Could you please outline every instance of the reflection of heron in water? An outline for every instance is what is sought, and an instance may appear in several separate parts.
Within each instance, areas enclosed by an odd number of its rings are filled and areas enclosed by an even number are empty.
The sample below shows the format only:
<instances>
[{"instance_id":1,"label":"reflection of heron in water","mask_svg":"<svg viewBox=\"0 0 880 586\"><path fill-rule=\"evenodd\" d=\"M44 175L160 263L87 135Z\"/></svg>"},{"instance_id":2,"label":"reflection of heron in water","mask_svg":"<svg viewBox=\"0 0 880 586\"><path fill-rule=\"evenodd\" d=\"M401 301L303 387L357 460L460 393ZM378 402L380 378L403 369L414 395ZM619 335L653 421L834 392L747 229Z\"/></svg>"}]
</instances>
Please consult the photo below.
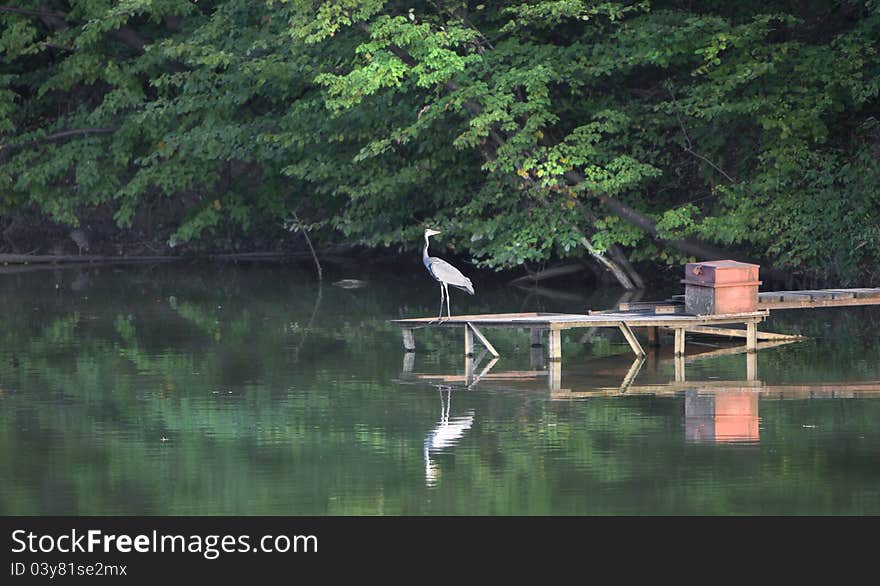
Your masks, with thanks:
<instances>
[{"instance_id":1,"label":"reflection of heron in water","mask_svg":"<svg viewBox=\"0 0 880 586\"><path fill-rule=\"evenodd\" d=\"M474 418L474 411L470 410L464 415L450 419L451 398L452 388L447 386L439 386L441 405L441 419L431 432L426 435L424 442L424 453L426 486L434 486L439 475L439 468L436 462L432 462L430 458L431 452L439 452L449 447L454 446L467 430L471 428ZM444 391L447 393L444 401Z\"/></svg>"}]
</instances>

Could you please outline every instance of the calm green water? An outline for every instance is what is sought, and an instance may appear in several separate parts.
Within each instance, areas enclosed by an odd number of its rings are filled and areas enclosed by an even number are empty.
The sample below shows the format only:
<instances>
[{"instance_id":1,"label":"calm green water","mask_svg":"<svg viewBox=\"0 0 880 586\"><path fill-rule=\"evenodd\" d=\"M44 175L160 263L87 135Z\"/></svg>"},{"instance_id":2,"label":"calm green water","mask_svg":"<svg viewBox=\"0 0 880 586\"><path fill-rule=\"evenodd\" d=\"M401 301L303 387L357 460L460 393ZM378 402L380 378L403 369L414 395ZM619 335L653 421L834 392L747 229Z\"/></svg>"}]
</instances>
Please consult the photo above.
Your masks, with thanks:
<instances>
[{"instance_id":1,"label":"calm green water","mask_svg":"<svg viewBox=\"0 0 880 586\"><path fill-rule=\"evenodd\" d=\"M308 267L295 265L110 267L0 274L0 514L271 514L880 514L880 381L880 307L777 313L763 328L810 335L807 342L763 350L758 355L758 381L747 381L744 354L700 358L686 365L687 383L676 383L668 346L646 363L623 394L618 389L632 363L628 348L618 333L573 331L565 336L561 389L550 392L547 377L519 372L532 369L527 332L486 330L503 356L482 379L468 389L461 381L465 365L458 331L416 331L417 354L406 364L398 330L388 319L436 313L439 294L419 264L395 273L354 266L334 269L320 288ZM453 312L570 310L610 306L618 294L530 292L476 281L476 297L453 293ZM329 284L344 277L368 280L367 288L346 290ZM690 352L716 351L719 347L688 343Z\"/></svg>"}]
</instances>

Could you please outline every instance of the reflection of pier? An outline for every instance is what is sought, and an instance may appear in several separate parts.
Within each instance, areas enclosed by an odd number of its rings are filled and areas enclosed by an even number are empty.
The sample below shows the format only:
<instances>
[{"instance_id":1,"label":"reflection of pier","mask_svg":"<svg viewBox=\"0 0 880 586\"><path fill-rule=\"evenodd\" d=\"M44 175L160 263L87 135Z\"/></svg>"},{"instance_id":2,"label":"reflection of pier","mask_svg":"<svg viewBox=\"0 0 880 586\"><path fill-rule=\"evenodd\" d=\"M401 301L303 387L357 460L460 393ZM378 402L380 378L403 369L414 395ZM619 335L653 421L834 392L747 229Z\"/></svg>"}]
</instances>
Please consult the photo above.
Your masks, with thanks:
<instances>
[{"instance_id":1,"label":"reflection of pier","mask_svg":"<svg viewBox=\"0 0 880 586\"><path fill-rule=\"evenodd\" d=\"M553 393L569 392L563 388L562 365L559 361L545 360L539 345L534 343L536 336L532 336L532 350L529 370L495 372L491 371L500 359L496 356L483 365L489 351L484 350L479 356L466 355L464 359L464 374L414 374L415 354L410 352L404 353L402 379L413 379L436 384L470 387L478 383L483 387L504 384L512 384L516 387L527 385L531 390L540 385L541 379L546 380L546 387ZM692 362L716 357L745 354L747 380L757 380L757 353L747 352L747 347L739 345L712 349L700 347L689 355L677 355L656 347L645 356L636 357L625 369L621 368L621 357L617 356L603 359L596 359L589 361L594 371L589 380L595 385L597 373L600 379L613 371L618 378L617 389L622 392L629 388L644 367L655 373L661 365L673 363L675 380L679 382L685 381L685 365ZM766 349L790 343L787 339L757 343L758 349ZM566 375L566 387L572 386Z\"/></svg>"},{"instance_id":2,"label":"reflection of pier","mask_svg":"<svg viewBox=\"0 0 880 586\"><path fill-rule=\"evenodd\" d=\"M646 361L635 360L625 374L619 385L614 385L614 378L620 378L620 370L599 372L595 375L566 375L566 386L555 388L547 384L547 379L553 380L552 367L545 370L506 371L486 374L478 381L479 388L487 390L537 391L549 394L549 398L555 400L566 400L605 397L642 395L675 396L694 389L709 393L748 391L765 399L783 400L794 399L853 398L880 398L880 381L851 382L793 383L770 384L757 379L732 381L710 380L691 381L677 380L653 384L633 384ZM455 374L405 373L402 379L425 383L468 386L466 376Z\"/></svg>"},{"instance_id":3,"label":"reflection of pier","mask_svg":"<svg viewBox=\"0 0 880 586\"><path fill-rule=\"evenodd\" d=\"M578 390L564 389L549 395L553 399L582 399L599 397L630 396L636 395L677 396L691 390L697 390L701 393L715 395L734 392L746 392L764 399L775 400L880 398L880 381L849 382L795 383L769 384L759 380L749 381L731 381L709 380L689 382L678 381L656 384L632 385L624 391L618 388L598 388L590 390Z\"/></svg>"},{"instance_id":4,"label":"reflection of pier","mask_svg":"<svg viewBox=\"0 0 880 586\"><path fill-rule=\"evenodd\" d=\"M411 359L400 380L488 390L538 392L553 400L567 401L614 397L652 396L684 399L685 441L697 443L757 442L760 438L759 401L764 400L849 399L880 398L880 381L844 382L770 383L758 379L756 354L746 352L747 380L714 380L686 381L684 375L685 362L744 352L741 346L708 351L687 357L665 358L653 352L648 358L638 358L629 365L618 357L590 360L591 373L567 372L564 383L559 362L548 361L545 369L491 372L495 358L476 375L474 361L467 359L464 374L439 374L413 373ZM673 380L658 380L659 365L674 363L675 376ZM426 479L432 481L428 444L426 439ZM469 419L463 418L457 438L472 424L472 411ZM785 342L767 342L768 347ZM648 380L637 385L637 379ZM446 406L446 421L450 421Z\"/></svg>"},{"instance_id":5,"label":"reflection of pier","mask_svg":"<svg viewBox=\"0 0 880 586\"><path fill-rule=\"evenodd\" d=\"M831 382L795 384L789 383L769 384L759 380L743 381L712 381L674 381L658 384L631 385L624 392L619 388L584 390L561 390L550 395L553 400L564 400L645 395L664 397L684 397L685 441L692 443L754 443L760 440L759 400L802 400L880 398L880 381L870 381L855 383L837 383Z\"/></svg>"},{"instance_id":6,"label":"reflection of pier","mask_svg":"<svg viewBox=\"0 0 880 586\"><path fill-rule=\"evenodd\" d=\"M747 389L730 389L722 393L714 393L706 394L696 390L685 391L685 441L698 443L707 442L725 443L730 442L757 442L759 437L758 394Z\"/></svg>"}]
</instances>

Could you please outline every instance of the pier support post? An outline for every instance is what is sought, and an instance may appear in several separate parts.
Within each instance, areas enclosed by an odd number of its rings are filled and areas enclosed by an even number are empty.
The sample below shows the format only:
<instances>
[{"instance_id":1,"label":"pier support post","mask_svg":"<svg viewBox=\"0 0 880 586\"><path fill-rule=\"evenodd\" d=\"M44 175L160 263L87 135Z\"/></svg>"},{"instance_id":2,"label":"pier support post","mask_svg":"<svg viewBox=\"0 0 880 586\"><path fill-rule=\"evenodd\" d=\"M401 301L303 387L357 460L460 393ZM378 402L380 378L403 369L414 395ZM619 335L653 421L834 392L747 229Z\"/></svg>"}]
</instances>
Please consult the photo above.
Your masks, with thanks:
<instances>
[{"instance_id":1,"label":"pier support post","mask_svg":"<svg viewBox=\"0 0 880 586\"><path fill-rule=\"evenodd\" d=\"M534 369L538 369L542 368L544 359L543 354L543 349L544 345L543 340L543 330L539 328L529 328L530 346L530 367Z\"/></svg>"},{"instance_id":2,"label":"pier support post","mask_svg":"<svg viewBox=\"0 0 880 586\"><path fill-rule=\"evenodd\" d=\"M549 333L548 357L550 361L561 361L562 357L561 338L561 330L551 329Z\"/></svg>"},{"instance_id":3,"label":"pier support post","mask_svg":"<svg viewBox=\"0 0 880 586\"><path fill-rule=\"evenodd\" d=\"M652 347L648 352L646 357L648 370L652 373L656 374L659 370L660 361L659 356L659 349L656 347Z\"/></svg>"},{"instance_id":4,"label":"pier support post","mask_svg":"<svg viewBox=\"0 0 880 586\"><path fill-rule=\"evenodd\" d=\"M498 358L500 355L494 347L480 330L475 326L469 322L467 324L467 329L471 330L474 335L478 338L485 348L493 357Z\"/></svg>"},{"instance_id":5,"label":"pier support post","mask_svg":"<svg viewBox=\"0 0 880 586\"><path fill-rule=\"evenodd\" d=\"M619 328L635 354L637 358L642 358L645 356L645 352L629 326L624 322L620 322Z\"/></svg>"},{"instance_id":6,"label":"pier support post","mask_svg":"<svg viewBox=\"0 0 880 586\"><path fill-rule=\"evenodd\" d=\"M529 328L530 340L530 347L533 348L539 347L543 347L543 330L539 328Z\"/></svg>"},{"instance_id":7,"label":"pier support post","mask_svg":"<svg viewBox=\"0 0 880 586\"><path fill-rule=\"evenodd\" d=\"M561 390L561 362L552 360L548 363L548 385L551 393L557 392Z\"/></svg>"},{"instance_id":8,"label":"pier support post","mask_svg":"<svg viewBox=\"0 0 880 586\"><path fill-rule=\"evenodd\" d=\"M660 347L659 327L655 326L647 327L647 340L648 346L653 347Z\"/></svg>"},{"instance_id":9,"label":"pier support post","mask_svg":"<svg viewBox=\"0 0 880 586\"><path fill-rule=\"evenodd\" d=\"M465 356L473 357L474 353L474 338L472 329L466 324L464 328L464 352Z\"/></svg>"},{"instance_id":10,"label":"pier support post","mask_svg":"<svg viewBox=\"0 0 880 586\"><path fill-rule=\"evenodd\" d=\"M684 356L685 352L685 328L675 328L675 347L674 352L675 356Z\"/></svg>"},{"instance_id":11,"label":"pier support post","mask_svg":"<svg viewBox=\"0 0 880 586\"><path fill-rule=\"evenodd\" d=\"M685 358L683 354L681 355L676 355L674 358L674 373L676 382L685 382Z\"/></svg>"},{"instance_id":12,"label":"pier support post","mask_svg":"<svg viewBox=\"0 0 880 586\"><path fill-rule=\"evenodd\" d=\"M541 347L535 348L530 348L530 368L534 370L538 370L542 369L544 362L543 351Z\"/></svg>"},{"instance_id":13,"label":"pier support post","mask_svg":"<svg viewBox=\"0 0 880 586\"><path fill-rule=\"evenodd\" d=\"M746 344L747 348L747 352L752 353L757 351L757 323L751 322L746 324L747 330Z\"/></svg>"},{"instance_id":14,"label":"pier support post","mask_svg":"<svg viewBox=\"0 0 880 586\"><path fill-rule=\"evenodd\" d=\"M746 355L746 361L747 371L746 380L750 381L754 381L758 380L757 371L757 352L748 352Z\"/></svg>"},{"instance_id":15,"label":"pier support post","mask_svg":"<svg viewBox=\"0 0 880 586\"><path fill-rule=\"evenodd\" d=\"M409 328L403 328L402 331L403 343L405 352L415 352L415 345L414 341L413 330Z\"/></svg>"}]
</instances>

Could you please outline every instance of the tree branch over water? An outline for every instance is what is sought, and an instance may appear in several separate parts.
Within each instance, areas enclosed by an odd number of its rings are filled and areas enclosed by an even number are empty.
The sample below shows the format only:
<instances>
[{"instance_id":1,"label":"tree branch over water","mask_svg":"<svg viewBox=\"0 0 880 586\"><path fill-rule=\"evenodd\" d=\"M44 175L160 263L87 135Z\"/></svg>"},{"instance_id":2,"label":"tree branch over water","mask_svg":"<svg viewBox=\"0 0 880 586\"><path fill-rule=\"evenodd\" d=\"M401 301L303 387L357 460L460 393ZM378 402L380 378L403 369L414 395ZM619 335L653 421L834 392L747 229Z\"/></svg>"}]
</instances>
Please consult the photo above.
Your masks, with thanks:
<instances>
[{"instance_id":1,"label":"tree branch over water","mask_svg":"<svg viewBox=\"0 0 880 586\"><path fill-rule=\"evenodd\" d=\"M36 139L19 143L5 144L0 144L0 157L16 150L30 146L44 143L61 141L80 136L84 136L98 134L111 134L117 132L119 128L109 127L95 127L93 128L84 128L65 130Z\"/></svg>"},{"instance_id":2,"label":"tree branch over water","mask_svg":"<svg viewBox=\"0 0 880 586\"><path fill-rule=\"evenodd\" d=\"M291 214L296 226L302 233L309 249L313 260L315 264L319 281L323 281L323 273L321 265L308 233L308 231L299 218L299 217L295 209Z\"/></svg>"},{"instance_id":3,"label":"tree branch over water","mask_svg":"<svg viewBox=\"0 0 880 586\"><path fill-rule=\"evenodd\" d=\"M52 17L65 19L67 15L66 13L49 10L24 9L10 6L0 6L0 12L5 12L37 17Z\"/></svg>"},{"instance_id":4,"label":"tree branch over water","mask_svg":"<svg viewBox=\"0 0 880 586\"><path fill-rule=\"evenodd\" d=\"M13 13L40 18L50 26L58 30L62 30L67 27L66 19L68 15L67 13L49 10L22 9L8 6L0 6L0 12L4 12ZM115 38L135 51L140 55L144 53L146 43L139 33L127 26L123 26L106 32L108 35ZM170 26L168 30L173 30Z\"/></svg>"}]
</instances>

